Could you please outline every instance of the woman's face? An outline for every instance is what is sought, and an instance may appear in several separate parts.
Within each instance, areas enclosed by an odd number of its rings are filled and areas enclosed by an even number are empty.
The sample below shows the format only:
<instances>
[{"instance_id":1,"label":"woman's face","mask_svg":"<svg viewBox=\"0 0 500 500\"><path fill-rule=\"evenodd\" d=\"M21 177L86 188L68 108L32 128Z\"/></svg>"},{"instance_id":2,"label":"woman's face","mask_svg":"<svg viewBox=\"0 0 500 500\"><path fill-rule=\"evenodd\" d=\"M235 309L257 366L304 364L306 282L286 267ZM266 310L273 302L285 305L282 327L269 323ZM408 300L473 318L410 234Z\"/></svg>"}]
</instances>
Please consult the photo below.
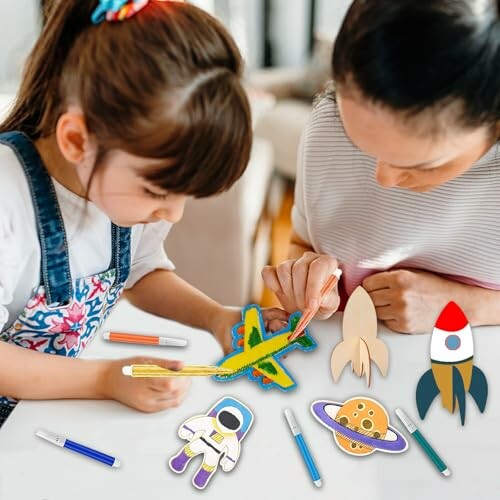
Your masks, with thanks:
<instances>
[{"instance_id":1,"label":"woman's face","mask_svg":"<svg viewBox=\"0 0 500 500\"><path fill-rule=\"evenodd\" d=\"M467 171L493 144L494 139L488 126L475 129L465 129L457 127L447 127L440 123L436 124L431 116L423 115L412 121L405 121L401 115L388 109L357 97L355 98L337 93L337 99L341 116L346 133L354 145L377 160L376 175L377 183L384 187L397 187L417 192L425 192L443 184ZM446 117L441 121L446 122Z\"/></svg>"}]
</instances>

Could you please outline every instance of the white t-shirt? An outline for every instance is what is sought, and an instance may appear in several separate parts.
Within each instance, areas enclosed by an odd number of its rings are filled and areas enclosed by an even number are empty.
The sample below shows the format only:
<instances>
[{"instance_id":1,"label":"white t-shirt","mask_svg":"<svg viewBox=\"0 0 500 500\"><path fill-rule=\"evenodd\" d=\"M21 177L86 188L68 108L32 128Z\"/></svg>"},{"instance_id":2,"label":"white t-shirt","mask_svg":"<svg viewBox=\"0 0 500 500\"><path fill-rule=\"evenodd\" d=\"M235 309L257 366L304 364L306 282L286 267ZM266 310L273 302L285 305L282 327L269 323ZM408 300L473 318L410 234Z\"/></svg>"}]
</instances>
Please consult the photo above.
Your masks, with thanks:
<instances>
[{"instance_id":1,"label":"white t-shirt","mask_svg":"<svg viewBox=\"0 0 500 500\"><path fill-rule=\"evenodd\" d=\"M5 145L0 145L0 331L7 329L17 318L26 305L34 290L40 283L40 273L41 255L32 200L25 174L22 167L11 148ZM72 280L93 275L108 269L111 261L111 221L99 208L71 192L52 178L54 184L65 227L67 238ZM175 269L172 263L166 256L163 243L171 227L171 223L161 222L145 225L137 225L132 228L131 243L131 269L125 288L130 288L145 275L156 269Z\"/></svg>"}]
</instances>

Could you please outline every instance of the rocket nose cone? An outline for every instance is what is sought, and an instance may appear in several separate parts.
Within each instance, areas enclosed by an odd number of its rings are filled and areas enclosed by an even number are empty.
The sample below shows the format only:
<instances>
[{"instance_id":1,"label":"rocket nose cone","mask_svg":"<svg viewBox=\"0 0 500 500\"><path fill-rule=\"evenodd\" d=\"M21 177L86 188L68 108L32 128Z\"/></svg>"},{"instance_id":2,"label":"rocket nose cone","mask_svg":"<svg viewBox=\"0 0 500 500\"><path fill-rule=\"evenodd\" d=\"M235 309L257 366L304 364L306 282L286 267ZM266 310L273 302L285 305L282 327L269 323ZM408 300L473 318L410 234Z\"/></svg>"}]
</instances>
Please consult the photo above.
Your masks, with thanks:
<instances>
[{"instance_id":1,"label":"rocket nose cone","mask_svg":"<svg viewBox=\"0 0 500 500\"><path fill-rule=\"evenodd\" d=\"M457 331L462 329L468 324L468 320L462 310L455 302L451 301L446 306L442 311L439 316L435 324L435 327L445 331Z\"/></svg>"}]
</instances>

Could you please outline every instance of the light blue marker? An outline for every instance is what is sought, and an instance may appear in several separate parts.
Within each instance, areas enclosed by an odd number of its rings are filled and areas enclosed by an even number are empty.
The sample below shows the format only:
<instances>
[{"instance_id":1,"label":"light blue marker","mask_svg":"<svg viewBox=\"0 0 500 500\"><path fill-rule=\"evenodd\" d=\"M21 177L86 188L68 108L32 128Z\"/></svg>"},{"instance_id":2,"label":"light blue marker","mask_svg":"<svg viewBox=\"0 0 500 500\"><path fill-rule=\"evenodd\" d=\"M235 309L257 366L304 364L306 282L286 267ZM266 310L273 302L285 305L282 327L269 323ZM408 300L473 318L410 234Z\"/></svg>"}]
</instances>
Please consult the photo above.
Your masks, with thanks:
<instances>
[{"instance_id":1,"label":"light blue marker","mask_svg":"<svg viewBox=\"0 0 500 500\"><path fill-rule=\"evenodd\" d=\"M312 479L315 486L320 487L322 483L319 473L312 457L308 447L304 439L300 429L292 412L291 409L285 409L284 413L290 428L295 439L300 452L307 467L310 475Z\"/></svg>"}]
</instances>

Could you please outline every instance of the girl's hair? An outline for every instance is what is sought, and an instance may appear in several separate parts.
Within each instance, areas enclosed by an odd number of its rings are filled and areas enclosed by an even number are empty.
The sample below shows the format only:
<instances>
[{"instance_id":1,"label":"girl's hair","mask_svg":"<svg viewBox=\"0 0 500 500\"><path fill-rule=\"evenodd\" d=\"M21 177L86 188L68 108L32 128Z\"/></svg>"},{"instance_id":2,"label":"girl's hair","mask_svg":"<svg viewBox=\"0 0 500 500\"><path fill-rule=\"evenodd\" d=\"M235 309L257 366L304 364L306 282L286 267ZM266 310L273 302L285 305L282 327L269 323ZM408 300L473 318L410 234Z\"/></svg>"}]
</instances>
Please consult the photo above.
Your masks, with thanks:
<instances>
[{"instance_id":1,"label":"girl's hair","mask_svg":"<svg viewBox=\"0 0 500 500\"><path fill-rule=\"evenodd\" d=\"M340 92L352 90L367 99L404 113L407 117L431 108L439 110L453 103L459 104L455 118L462 127L473 127L495 124L500 118L500 25L497 0L354 0L347 14L335 43L332 61L333 77Z\"/></svg>"},{"instance_id":2,"label":"girl's hair","mask_svg":"<svg viewBox=\"0 0 500 500\"><path fill-rule=\"evenodd\" d=\"M89 132L95 136L98 146L98 166L109 150L120 149L137 156L165 160L165 167L150 169L143 173L144 178L171 192L203 197L227 190L243 174L249 159L252 140L250 108L241 82L242 58L234 42L223 26L207 13L191 5L178 2L152 1L136 15L122 22L91 25L91 15L99 2L95 0L52 0L49 4L49 17L27 63L16 103L11 113L0 126L0 131L19 130L34 140L54 134L58 119L69 104L77 104L81 107Z\"/></svg>"}]
</instances>

